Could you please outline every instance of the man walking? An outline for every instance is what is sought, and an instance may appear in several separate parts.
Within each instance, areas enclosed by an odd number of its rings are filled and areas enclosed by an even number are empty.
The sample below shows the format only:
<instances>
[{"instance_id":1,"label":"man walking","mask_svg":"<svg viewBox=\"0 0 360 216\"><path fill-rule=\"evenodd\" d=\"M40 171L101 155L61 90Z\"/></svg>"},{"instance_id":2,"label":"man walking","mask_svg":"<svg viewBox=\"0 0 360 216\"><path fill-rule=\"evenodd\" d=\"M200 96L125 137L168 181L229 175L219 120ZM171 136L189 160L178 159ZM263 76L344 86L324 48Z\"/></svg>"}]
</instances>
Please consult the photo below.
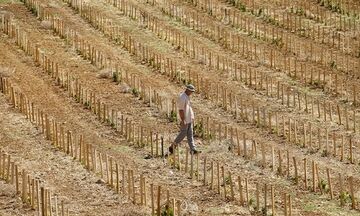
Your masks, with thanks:
<instances>
[{"instance_id":1,"label":"man walking","mask_svg":"<svg viewBox=\"0 0 360 216\"><path fill-rule=\"evenodd\" d=\"M190 84L186 86L186 90L182 93L179 96L177 101L180 119L180 131L173 143L169 148L169 153L172 155L175 149L185 137L186 135L187 137L188 145L189 145L191 153L194 154L200 153L200 151L196 150L193 137L193 131L194 113L192 109L190 101L190 97L193 92L195 92L195 87Z\"/></svg>"}]
</instances>

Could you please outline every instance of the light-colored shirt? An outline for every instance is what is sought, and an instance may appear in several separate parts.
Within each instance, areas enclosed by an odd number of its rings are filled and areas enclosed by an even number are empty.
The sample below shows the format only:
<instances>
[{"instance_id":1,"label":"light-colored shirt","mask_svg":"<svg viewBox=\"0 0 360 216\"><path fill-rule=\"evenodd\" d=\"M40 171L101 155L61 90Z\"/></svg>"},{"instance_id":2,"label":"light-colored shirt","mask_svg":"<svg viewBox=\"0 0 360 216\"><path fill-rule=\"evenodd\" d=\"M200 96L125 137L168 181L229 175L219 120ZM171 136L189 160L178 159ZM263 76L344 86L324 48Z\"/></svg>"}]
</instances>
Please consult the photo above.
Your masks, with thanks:
<instances>
[{"instance_id":1,"label":"light-colored shirt","mask_svg":"<svg viewBox=\"0 0 360 216\"><path fill-rule=\"evenodd\" d=\"M192 122L194 119L194 113L191 106L190 97L184 92L180 94L177 101L178 109L184 111L184 116L185 124L187 124L192 123Z\"/></svg>"}]
</instances>

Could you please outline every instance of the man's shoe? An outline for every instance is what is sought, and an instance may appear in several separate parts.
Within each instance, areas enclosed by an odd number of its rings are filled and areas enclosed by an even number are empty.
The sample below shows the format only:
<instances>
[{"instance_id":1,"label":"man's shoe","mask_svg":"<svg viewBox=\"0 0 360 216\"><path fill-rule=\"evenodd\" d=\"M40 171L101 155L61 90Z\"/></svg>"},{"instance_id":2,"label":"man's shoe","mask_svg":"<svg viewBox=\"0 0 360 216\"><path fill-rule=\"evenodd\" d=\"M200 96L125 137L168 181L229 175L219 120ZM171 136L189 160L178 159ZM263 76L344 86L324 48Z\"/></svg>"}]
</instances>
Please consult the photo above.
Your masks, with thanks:
<instances>
[{"instance_id":1,"label":"man's shoe","mask_svg":"<svg viewBox=\"0 0 360 216\"><path fill-rule=\"evenodd\" d=\"M193 149L195 150L191 150L191 154L198 154L202 152L199 150Z\"/></svg>"},{"instance_id":2,"label":"man's shoe","mask_svg":"<svg viewBox=\"0 0 360 216\"><path fill-rule=\"evenodd\" d=\"M173 146L171 145L168 150L169 150L169 153L172 154L173 154L174 150Z\"/></svg>"}]
</instances>

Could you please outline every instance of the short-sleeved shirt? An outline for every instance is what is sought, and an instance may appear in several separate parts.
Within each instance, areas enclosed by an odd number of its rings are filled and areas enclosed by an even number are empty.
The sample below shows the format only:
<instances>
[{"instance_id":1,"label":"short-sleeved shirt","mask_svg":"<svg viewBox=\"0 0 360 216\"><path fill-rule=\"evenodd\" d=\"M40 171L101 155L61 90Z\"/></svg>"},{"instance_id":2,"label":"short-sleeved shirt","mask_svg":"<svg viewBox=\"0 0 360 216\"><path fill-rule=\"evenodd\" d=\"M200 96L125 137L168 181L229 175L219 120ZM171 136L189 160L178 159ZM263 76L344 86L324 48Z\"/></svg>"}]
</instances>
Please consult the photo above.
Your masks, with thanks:
<instances>
[{"instance_id":1,"label":"short-sleeved shirt","mask_svg":"<svg viewBox=\"0 0 360 216\"><path fill-rule=\"evenodd\" d=\"M179 111L180 110L184 110L184 116L185 124L187 124L192 123L192 122L194 119L194 113L191 106L190 97L184 92L182 93L181 93L177 101Z\"/></svg>"}]
</instances>

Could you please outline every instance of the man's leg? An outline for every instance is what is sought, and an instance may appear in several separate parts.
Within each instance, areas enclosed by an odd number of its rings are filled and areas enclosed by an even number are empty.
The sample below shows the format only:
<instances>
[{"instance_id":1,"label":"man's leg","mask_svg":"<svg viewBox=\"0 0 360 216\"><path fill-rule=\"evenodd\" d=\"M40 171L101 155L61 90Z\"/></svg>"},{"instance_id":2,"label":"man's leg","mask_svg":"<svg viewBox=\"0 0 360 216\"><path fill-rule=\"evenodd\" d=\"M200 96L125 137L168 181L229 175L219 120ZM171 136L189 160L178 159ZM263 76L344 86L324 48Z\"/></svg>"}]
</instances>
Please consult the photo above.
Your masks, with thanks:
<instances>
[{"instance_id":1,"label":"man's leg","mask_svg":"<svg viewBox=\"0 0 360 216\"><path fill-rule=\"evenodd\" d=\"M180 128L180 132L179 133L175 139L173 144L169 147L169 152L172 154L174 150L180 142L184 139L187 134L187 127L188 129L187 125L184 125L184 126Z\"/></svg>"},{"instance_id":2,"label":"man's leg","mask_svg":"<svg viewBox=\"0 0 360 216\"><path fill-rule=\"evenodd\" d=\"M193 124L191 123L189 124L187 124L187 138L188 144L190 148L191 152L192 151L196 150L194 142L193 133Z\"/></svg>"}]
</instances>

